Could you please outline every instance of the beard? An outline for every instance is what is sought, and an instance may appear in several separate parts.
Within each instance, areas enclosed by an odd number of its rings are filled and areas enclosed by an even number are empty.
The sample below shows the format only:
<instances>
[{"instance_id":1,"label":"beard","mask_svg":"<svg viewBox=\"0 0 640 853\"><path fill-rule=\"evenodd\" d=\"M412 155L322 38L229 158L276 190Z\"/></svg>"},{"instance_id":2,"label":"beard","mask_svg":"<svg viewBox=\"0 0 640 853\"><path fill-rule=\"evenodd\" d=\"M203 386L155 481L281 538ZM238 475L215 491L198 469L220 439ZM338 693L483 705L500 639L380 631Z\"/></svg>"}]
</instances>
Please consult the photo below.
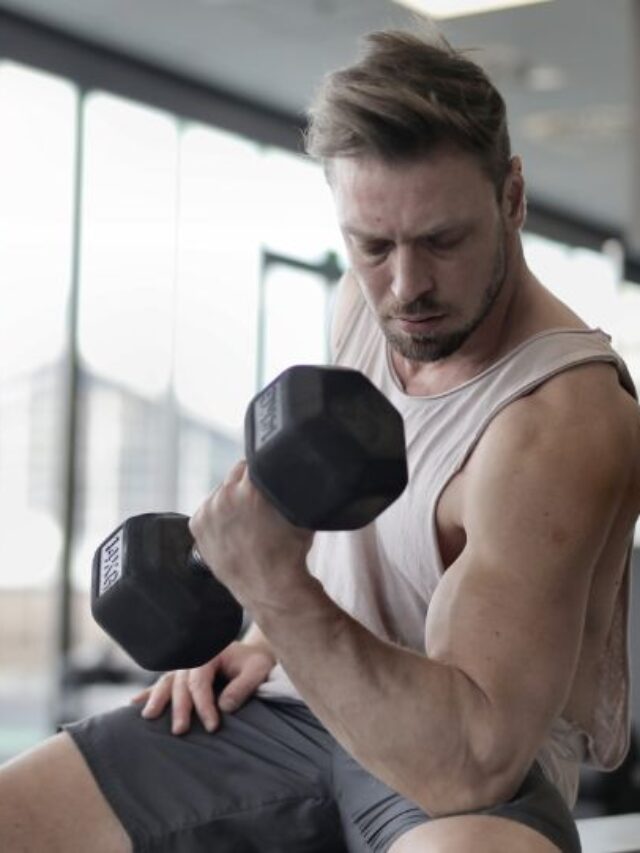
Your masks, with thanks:
<instances>
[{"instance_id":1,"label":"beard","mask_svg":"<svg viewBox=\"0 0 640 853\"><path fill-rule=\"evenodd\" d=\"M446 307L437 303L430 294L426 294L405 305L398 303L385 310L379 318L382 330L391 347L403 357L413 361L424 362L434 362L445 358L456 352L485 319L492 309L501 292L507 273L506 244L504 228L500 234L495 254L491 277L482 294L480 305L471 319L461 327L447 332L439 332L415 334L395 332L390 329L385 321L399 315L407 317L439 313Z\"/></svg>"}]
</instances>

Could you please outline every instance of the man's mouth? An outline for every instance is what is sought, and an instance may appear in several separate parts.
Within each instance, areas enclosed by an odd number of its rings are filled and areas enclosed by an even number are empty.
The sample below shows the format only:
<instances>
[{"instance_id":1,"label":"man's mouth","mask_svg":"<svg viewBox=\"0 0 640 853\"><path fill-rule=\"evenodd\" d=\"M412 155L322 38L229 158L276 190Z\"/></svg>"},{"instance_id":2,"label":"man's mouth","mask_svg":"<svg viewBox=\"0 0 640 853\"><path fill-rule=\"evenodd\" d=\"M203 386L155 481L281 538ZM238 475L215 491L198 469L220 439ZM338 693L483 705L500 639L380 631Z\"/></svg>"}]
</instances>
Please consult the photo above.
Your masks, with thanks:
<instances>
[{"instance_id":1,"label":"man's mouth","mask_svg":"<svg viewBox=\"0 0 640 853\"><path fill-rule=\"evenodd\" d=\"M439 314L403 315L399 315L394 318L398 323L403 331L408 331L412 332L421 331L427 331L436 325L439 321L443 319L445 315L441 313Z\"/></svg>"},{"instance_id":2,"label":"man's mouth","mask_svg":"<svg viewBox=\"0 0 640 853\"><path fill-rule=\"evenodd\" d=\"M441 318L444 315L441 313L434 313L430 314L410 315L398 315L395 319L405 322L414 322L419 323Z\"/></svg>"}]
</instances>

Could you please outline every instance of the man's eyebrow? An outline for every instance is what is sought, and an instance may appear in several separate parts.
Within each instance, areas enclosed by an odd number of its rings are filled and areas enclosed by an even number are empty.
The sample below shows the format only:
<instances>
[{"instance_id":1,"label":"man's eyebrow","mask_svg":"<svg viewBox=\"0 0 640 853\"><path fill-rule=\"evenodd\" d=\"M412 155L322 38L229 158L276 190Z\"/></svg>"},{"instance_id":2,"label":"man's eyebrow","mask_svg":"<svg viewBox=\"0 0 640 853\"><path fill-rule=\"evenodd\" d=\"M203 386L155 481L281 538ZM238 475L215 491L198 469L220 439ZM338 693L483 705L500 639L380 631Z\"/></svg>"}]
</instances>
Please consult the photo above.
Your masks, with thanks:
<instances>
[{"instance_id":1,"label":"man's eyebrow","mask_svg":"<svg viewBox=\"0 0 640 853\"><path fill-rule=\"evenodd\" d=\"M370 233L354 226L345 223L341 225L342 230L351 235L366 240L383 240L388 238L378 234Z\"/></svg>"},{"instance_id":2,"label":"man's eyebrow","mask_svg":"<svg viewBox=\"0 0 640 853\"><path fill-rule=\"evenodd\" d=\"M463 221L449 222L443 223L421 233L415 235L410 239L432 239L454 231L466 231L470 226L472 222L464 220ZM340 228L350 235L363 240L376 241L386 241L391 239L388 235L380 234L366 231L356 226L353 226L348 223L343 223Z\"/></svg>"}]
</instances>

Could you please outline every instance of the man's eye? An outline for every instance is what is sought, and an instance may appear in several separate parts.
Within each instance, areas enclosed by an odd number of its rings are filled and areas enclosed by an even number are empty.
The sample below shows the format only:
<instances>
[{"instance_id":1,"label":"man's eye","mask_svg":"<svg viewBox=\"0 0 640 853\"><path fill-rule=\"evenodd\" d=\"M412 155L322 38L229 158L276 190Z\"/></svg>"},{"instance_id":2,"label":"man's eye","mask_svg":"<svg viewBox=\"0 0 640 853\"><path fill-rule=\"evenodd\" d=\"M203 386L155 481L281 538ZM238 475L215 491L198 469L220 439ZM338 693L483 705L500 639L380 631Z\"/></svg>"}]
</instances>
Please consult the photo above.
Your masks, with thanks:
<instances>
[{"instance_id":1,"label":"man's eye","mask_svg":"<svg viewBox=\"0 0 640 853\"><path fill-rule=\"evenodd\" d=\"M362 243L360 248L361 248L362 253L368 256L375 257L383 255L388 252L390 245L389 243L381 241Z\"/></svg>"},{"instance_id":2,"label":"man's eye","mask_svg":"<svg viewBox=\"0 0 640 853\"><path fill-rule=\"evenodd\" d=\"M455 248L462 243L462 237L457 235L450 237L432 238L429 242L430 247L438 251L447 251Z\"/></svg>"}]
</instances>

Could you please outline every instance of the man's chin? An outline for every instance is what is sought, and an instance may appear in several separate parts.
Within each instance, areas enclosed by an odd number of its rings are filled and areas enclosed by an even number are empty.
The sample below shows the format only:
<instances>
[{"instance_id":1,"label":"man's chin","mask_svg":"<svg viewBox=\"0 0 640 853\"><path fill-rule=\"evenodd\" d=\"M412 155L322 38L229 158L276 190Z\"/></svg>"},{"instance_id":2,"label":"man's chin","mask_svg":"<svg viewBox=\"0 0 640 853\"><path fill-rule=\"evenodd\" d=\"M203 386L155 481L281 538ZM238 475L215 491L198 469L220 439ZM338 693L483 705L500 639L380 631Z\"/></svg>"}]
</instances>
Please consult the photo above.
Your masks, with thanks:
<instances>
[{"instance_id":1,"label":"man's chin","mask_svg":"<svg viewBox=\"0 0 640 853\"><path fill-rule=\"evenodd\" d=\"M412 335L384 332L391 348L399 355L411 361L426 362L433 362L441 360L455 353L462 345L467 336L466 332L446 335Z\"/></svg>"}]
</instances>

